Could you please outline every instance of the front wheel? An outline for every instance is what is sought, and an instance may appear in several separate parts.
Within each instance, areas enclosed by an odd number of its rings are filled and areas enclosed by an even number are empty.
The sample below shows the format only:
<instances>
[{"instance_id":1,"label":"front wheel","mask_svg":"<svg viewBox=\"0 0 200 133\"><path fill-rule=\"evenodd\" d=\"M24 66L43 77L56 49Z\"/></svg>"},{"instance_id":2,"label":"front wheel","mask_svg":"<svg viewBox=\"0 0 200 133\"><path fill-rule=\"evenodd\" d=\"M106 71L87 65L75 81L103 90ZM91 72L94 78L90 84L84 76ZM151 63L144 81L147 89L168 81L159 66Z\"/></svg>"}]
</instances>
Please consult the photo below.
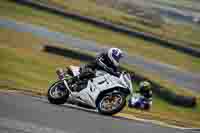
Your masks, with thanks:
<instances>
[{"instance_id":1,"label":"front wheel","mask_svg":"<svg viewBox=\"0 0 200 133\"><path fill-rule=\"evenodd\" d=\"M100 112L102 114L107 115L111 115L115 114L119 112L123 109L126 104L126 97L123 93L119 92L115 93L111 93L102 95L97 101L97 106L98 112Z\"/></svg>"},{"instance_id":2,"label":"front wheel","mask_svg":"<svg viewBox=\"0 0 200 133\"><path fill-rule=\"evenodd\" d=\"M64 104L67 100L69 95L69 91L67 90L63 81L58 81L56 82L52 85L49 87L47 97L50 103L59 105L60 104Z\"/></svg>"}]
</instances>

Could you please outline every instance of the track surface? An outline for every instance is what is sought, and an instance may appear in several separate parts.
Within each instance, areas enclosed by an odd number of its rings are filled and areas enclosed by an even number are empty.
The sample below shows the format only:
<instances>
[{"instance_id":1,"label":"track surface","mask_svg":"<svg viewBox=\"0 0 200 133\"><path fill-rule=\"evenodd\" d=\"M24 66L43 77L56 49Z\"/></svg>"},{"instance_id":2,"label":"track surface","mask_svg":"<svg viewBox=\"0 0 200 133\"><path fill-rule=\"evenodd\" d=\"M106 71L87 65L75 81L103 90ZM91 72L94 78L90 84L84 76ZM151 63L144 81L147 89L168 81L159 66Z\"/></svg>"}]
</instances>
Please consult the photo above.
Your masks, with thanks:
<instances>
[{"instance_id":1,"label":"track surface","mask_svg":"<svg viewBox=\"0 0 200 133\"><path fill-rule=\"evenodd\" d=\"M162 127L152 124L120 119L120 118L111 117L107 116L103 116L93 112L93 113L85 111L79 109L71 108L65 105L61 106L52 105L45 101L38 98L27 96L21 94L5 93L0 92L0 133L113 133L172 133L182 133L186 131L182 130Z\"/></svg>"},{"instance_id":2,"label":"track surface","mask_svg":"<svg viewBox=\"0 0 200 133\"><path fill-rule=\"evenodd\" d=\"M148 72L158 73L157 74L162 78L170 81L180 86L182 86L186 88L189 88L197 92L200 92L200 87L199 89L200 83L200 73L196 74L189 72L183 71L174 66L157 62L152 60L147 60L140 56L128 56L122 61L127 64L136 66L143 69ZM0 29L1 27L13 29L19 32L30 32L37 36L50 39L50 40L61 43L67 45L71 47L79 48L79 49L88 51L97 52L101 51L103 49L100 45L93 41L85 40L74 37L68 34L64 34L59 32L55 32L51 31L46 28L29 24L21 23L12 20L8 20L2 19L0 17Z\"/></svg>"}]
</instances>

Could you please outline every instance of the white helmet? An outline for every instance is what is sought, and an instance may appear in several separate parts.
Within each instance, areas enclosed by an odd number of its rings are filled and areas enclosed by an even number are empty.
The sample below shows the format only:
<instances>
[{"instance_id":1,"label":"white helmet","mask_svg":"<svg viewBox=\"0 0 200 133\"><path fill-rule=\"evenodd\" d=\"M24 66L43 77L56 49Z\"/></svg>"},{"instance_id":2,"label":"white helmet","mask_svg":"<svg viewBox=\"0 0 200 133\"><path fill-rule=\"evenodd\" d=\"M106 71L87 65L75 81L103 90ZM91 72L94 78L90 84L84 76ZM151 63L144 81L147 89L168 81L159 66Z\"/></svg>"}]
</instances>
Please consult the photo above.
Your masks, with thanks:
<instances>
[{"instance_id":1,"label":"white helmet","mask_svg":"<svg viewBox=\"0 0 200 133\"><path fill-rule=\"evenodd\" d=\"M107 56L108 54L108 57L113 64L114 66L118 67L119 66L119 62L120 60L123 56L123 52L118 48L110 48L108 51Z\"/></svg>"}]
</instances>

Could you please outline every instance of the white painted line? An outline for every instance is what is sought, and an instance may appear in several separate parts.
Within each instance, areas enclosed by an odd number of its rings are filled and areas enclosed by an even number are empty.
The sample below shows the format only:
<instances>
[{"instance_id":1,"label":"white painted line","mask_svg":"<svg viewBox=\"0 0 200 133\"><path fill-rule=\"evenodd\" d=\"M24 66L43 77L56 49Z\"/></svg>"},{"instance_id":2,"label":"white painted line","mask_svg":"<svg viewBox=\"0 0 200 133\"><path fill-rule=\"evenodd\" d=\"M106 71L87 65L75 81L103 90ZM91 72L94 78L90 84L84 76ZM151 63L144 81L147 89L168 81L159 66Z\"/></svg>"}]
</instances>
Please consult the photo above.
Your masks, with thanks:
<instances>
[{"instance_id":1,"label":"white painted line","mask_svg":"<svg viewBox=\"0 0 200 133\"><path fill-rule=\"evenodd\" d=\"M123 113L119 113L115 115L115 116L128 119L131 120L139 121L140 122L149 123L165 127L173 128L178 129L185 130L196 131L200 131L200 128L189 128L173 125L169 124L161 121L155 120L144 119L136 117L133 115ZM66 106L74 108L83 110L89 112L94 112L98 113L97 110L89 109L75 105L66 103L63 105L67 105ZM44 98L40 98L34 97L41 100L47 102L48 100Z\"/></svg>"},{"instance_id":2,"label":"white painted line","mask_svg":"<svg viewBox=\"0 0 200 133\"><path fill-rule=\"evenodd\" d=\"M179 129L185 130L186 128L185 127L181 127L173 125L171 125L167 123L161 121L153 120L145 119L136 117L133 115L123 113L119 113L115 115L123 118L126 118L132 120L134 120L142 122L154 124L166 127L174 128Z\"/></svg>"},{"instance_id":3,"label":"white painted line","mask_svg":"<svg viewBox=\"0 0 200 133\"><path fill-rule=\"evenodd\" d=\"M133 120L141 122L149 123L165 127L173 128L177 129L186 130L193 132L200 132L200 128L189 128L173 125L160 121L156 120L152 120L140 118L134 116L134 115L122 113L119 113L115 115L115 116L128 119L131 120ZM66 103L64 105L68 106L69 107L83 110L89 112L96 112L97 114L97 110L89 109L75 105ZM39 96L41 97L36 96L32 96L33 99L36 99L41 101L48 102L48 101L45 96ZM18 92L16 91L8 91L12 93ZM5 92L6 94L6 91L2 91Z\"/></svg>"}]
</instances>

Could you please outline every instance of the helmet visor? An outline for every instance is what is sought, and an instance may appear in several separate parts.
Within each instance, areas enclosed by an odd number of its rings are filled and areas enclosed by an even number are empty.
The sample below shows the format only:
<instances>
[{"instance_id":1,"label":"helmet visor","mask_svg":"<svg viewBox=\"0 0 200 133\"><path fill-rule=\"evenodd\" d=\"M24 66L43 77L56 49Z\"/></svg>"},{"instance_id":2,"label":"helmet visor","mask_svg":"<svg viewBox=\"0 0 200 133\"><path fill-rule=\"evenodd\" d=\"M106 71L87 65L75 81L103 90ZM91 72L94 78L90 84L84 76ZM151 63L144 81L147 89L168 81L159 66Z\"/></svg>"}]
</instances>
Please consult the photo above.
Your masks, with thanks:
<instances>
[{"instance_id":1,"label":"helmet visor","mask_svg":"<svg viewBox=\"0 0 200 133\"><path fill-rule=\"evenodd\" d=\"M115 61L117 62L121 61L120 60L123 56L124 55L120 52L113 50L112 56Z\"/></svg>"}]
</instances>

